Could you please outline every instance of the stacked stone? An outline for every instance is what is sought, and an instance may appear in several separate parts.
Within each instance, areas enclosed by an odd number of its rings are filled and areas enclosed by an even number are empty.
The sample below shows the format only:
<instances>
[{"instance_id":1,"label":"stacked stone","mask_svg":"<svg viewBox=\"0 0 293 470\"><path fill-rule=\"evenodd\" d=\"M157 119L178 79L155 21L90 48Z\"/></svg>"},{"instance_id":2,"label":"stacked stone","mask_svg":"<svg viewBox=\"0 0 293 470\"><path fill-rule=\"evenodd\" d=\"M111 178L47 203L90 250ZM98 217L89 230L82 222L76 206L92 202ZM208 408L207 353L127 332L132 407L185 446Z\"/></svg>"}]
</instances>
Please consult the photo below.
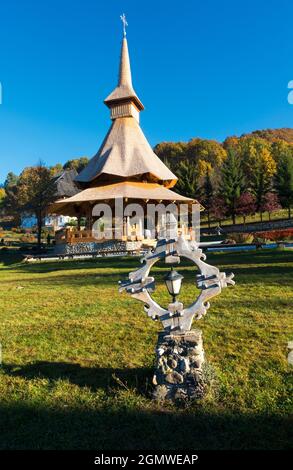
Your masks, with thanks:
<instances>
[{"instance_id":1,"label":"stacked stone","mask_svg":"<svg viewBox=\"0 0 293 470\"><path fill-rule=\"evenodd\" d=\"M172 333L160 332L156 352L157 357L155 373L153 379L154 388L153 396L156 400L160 401L168 399L173 400L187 400L203 398L205 391L205 386L202 368L204 361L204 354L201 330L197 329L182 333Z\"/></svg>"}]
</instances>

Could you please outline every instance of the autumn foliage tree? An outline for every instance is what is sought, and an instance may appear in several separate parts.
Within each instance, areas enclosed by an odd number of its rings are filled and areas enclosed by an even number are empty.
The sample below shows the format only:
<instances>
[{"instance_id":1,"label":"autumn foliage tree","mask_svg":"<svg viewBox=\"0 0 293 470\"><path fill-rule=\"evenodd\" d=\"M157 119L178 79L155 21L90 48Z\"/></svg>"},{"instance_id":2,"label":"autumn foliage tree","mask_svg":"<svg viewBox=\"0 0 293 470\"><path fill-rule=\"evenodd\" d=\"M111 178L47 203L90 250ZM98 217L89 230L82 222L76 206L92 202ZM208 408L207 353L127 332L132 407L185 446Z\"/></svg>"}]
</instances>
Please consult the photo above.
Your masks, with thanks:
<instances>
[{"instance_id":1,"label":"autumn foliage tree","mask_svg":"<svg viewBox=\"0 0 293 470\"><path fill-rule=\"evenodd\" d=\"M278 196L276 193L272 192L268 192L265 196L263 200L261 208L260 207L261 212L268 212L269 216L269 221L271 218L271 213L280 209L281 209L281 206L279 202Z\"/></svg>"},{"instance_id":2,"label":"autumn foliage tree","mask_svg":"<svg viewBox=\"0 0 293 470\"><path fill-rule=\"evenodd\" d=\"M244 191L237 200L236 203L236 208L235 210L236 214L242 216L244 225L246 221L246 217L250 215L254 215L256 211L256 200L254 196L250 193L248 191Z\"/></svg>"},{"instance_id":3,"label":"autumn foliage tree","mask_svg":"<svg viewBox=\"0 0 293 470\"><path fill-rule=\"evenodd\" d=\"M220 223L223 218L227 215L228 211L225 200L222 196L216 195L212 197L211 203L210 214Z\"/></svg>"},{"instance_id":4,"label":"autumn foliage tree","mask_svg":"<svg viewBox=\"0 0 293 470\"><path fill-rule=\"evenodd\" d=\"M0 211L4 206L4 204L6 196L6 192L4 188L5 187L0 187Z\"/></svg>"},{"instance_id":5,"label":"autumn foliage tree","mask_svg":"<svg viewBox=\"0 0 293 470\"><path fill-rule=\"evenodd\" d=\"M20 176L16 187L17 207L20 212L36 216L37 221L37 236L38 244L40 247L42 228L48 205L56 199L56 188L52 181L51 170L40 164L36 166L25 168Z\"/></svg>"},{"instance_id":6,"label":"autumn foliage tree","mask_svg":"<svg viewBox=\"0 0 293 470\"><path fill-rule=\"evenodd\" d=\"M84 169L87 164L88 164L89 160L87 157L81 157L75 159L69 160L63 165L63 169L66 170L70 170L74 169L79 173Z\"/></svg>"}]
</instances>

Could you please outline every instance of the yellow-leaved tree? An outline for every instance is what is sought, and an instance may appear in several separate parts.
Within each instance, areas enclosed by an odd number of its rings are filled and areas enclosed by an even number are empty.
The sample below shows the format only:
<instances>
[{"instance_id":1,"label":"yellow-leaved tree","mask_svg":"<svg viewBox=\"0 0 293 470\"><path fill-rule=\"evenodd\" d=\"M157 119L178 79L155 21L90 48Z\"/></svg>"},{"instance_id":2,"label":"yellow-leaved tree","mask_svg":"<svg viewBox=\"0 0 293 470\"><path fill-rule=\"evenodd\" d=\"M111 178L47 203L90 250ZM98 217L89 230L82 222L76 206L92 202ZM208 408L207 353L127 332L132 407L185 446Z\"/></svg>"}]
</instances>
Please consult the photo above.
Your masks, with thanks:
<instances>
[{"instance_id":1,"label":"yellow-leaved tree","mask_svg":"<svg viewBox=\"0 0 293 470\"><path fill-rule=\"evenodd\" d=\"M272 188L273 182L273 178L276 172L276 162L271 151L271 144L267 141L261 138L253 136L246 136L240 139L238 151L238 156L241 160L245 178L246 180L246 186L256 198L256 205L257 211L260 211L266 195Z\"/></svg>"}]
</instances>

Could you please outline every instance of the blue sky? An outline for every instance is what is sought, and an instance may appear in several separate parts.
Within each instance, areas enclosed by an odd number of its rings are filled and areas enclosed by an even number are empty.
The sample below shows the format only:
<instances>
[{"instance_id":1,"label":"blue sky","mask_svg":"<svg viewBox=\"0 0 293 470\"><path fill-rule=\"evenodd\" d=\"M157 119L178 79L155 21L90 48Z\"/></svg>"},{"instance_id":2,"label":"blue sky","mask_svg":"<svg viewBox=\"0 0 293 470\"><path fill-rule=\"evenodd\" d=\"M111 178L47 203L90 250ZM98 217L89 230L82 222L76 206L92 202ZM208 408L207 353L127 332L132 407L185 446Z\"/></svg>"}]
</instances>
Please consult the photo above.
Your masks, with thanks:
<instances>
[{"instance_id":1,"label":"blue sky","mask_svg":"<svg viewBox=\"0 0 293 470\"><path fill-rule=\"evenodd\" d=\"M144 0L57 0L44 1L28 0L7 0L1 4L0 42L1 46L0 75L3 91L3 102L0 108L0 182L4 180L8 171L20 172L25 166L33 165L40 159L49 165L86 155L90 157L95 154L110 124L108 109L103 104L103 100L116 84L121 36L120 13L126 12L129 25L127 33L131 58L134 86L146 108L141 117L142 127L152 146L160 141L187 140L195 136L223 140L227 135L240 134L256 129L272 127L293 127L293 105L287 104L288 82L293 79L293 43L292 36L293 2L289 0L202 1L192 0Z\"/></svg>"}]
</instances>

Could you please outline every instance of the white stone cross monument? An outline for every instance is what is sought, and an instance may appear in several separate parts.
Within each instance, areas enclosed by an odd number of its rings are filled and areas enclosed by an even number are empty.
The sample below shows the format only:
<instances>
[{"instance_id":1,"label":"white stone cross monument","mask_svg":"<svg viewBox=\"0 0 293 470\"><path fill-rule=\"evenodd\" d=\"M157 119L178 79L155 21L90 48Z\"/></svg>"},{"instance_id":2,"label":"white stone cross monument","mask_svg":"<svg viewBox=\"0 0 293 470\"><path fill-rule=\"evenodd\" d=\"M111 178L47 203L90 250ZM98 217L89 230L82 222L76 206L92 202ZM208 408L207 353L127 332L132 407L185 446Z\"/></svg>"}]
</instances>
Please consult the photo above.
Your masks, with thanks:
<instances>
[{"instance_id":1,"label":"white stone cross monument","mask_svg":"<svg viewBox=\"0 0 293 470\"><path fill-rule=\"evenodd\" d=\"M203 369L204 355L201 330L192 328L193 320L199 320L205 315L210 305L208 300L221 293L222 288L235 284L232 273L228 275L217 268L204 262L206 258L197 244L186 241L182 235L172 239L159 240L155 249L142 258L143 266L136 271L130 273L128 281L120 281L120 292L125 291L134 298L143 302L145 311L150 318L161 321L164 329L159 335L157 350L157 361L155 374L153 380L155 386L154 397L158 399L183 399L202 398L206 387ZM180 263L181 257L189 259L196 265L200 273L196 275L195 282L201 293L187 308L180 302L175 299L179 292L175 292L184 277L173 271L165 279L169 292L173 296L173 300L166 309L159 305L151 296L155 289L155 278L150 275L151 269L157 261L163 260L167 263ZM172 282L180 279L178 286L172 291Z\"/></svg>"}]
</instances>

